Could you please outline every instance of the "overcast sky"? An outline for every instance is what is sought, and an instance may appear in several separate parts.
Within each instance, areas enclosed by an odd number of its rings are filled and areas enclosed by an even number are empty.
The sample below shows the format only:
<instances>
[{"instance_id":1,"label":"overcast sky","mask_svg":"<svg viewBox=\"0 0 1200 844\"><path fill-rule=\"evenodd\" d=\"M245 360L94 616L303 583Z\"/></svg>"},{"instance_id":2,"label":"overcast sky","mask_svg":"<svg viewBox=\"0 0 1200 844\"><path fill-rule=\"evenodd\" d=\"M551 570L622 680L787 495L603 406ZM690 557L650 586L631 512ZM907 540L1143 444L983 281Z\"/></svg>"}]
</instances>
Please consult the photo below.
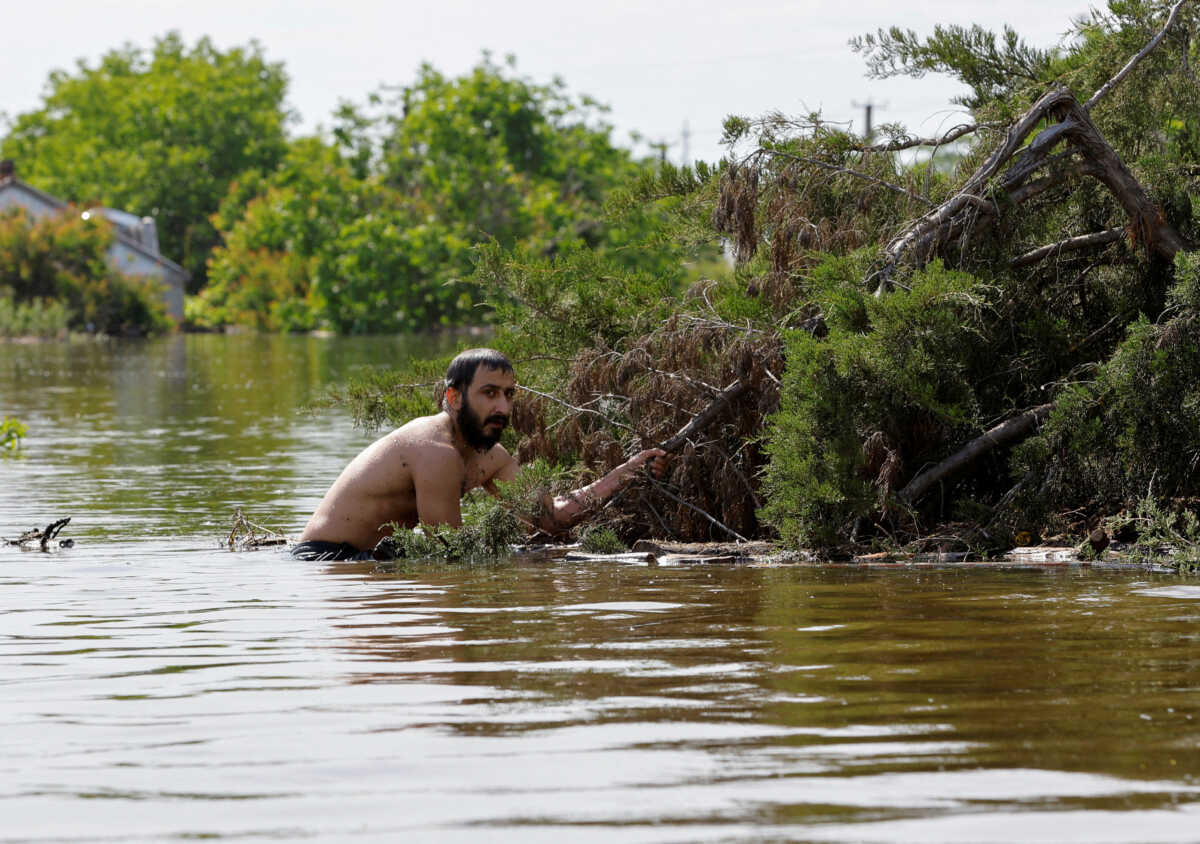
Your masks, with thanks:
<instances>
[{"instance_id":1,"label":"overcast sky","mask_svg":"<svg viewBox=\"0 0 1200 844\"><path fill-rule=\"evenodd\" d=\"M301 133L326 123L340 99L361 100L382 83L408 85L422 60L451 75L467 71L486 49L498 56L514 53L521 73L543 83L558 75L573 93L590 95L610 106L616 141L628 145L630 131L669 144L672 159L682 158L686 123L689 158L718 159L721 120L731 112L752 116L775 109L800 115L819 108L830 120L851 121L861 131L864 103L875 102L875 123L900 121L925 135L962 121L950 101L961 89L945 78L868 81L862 59L847 47L848 38L895 24L928 34L936 23L980 24L997 29L1009 22L1037 47L1057 44L1074 19L1096 4L1081 0L957 0L899 4L877 0L838 3L809 0L658 0L649 3L632 0L510 0L501 3L470 0L191 0L182 3L143 0L24 0L7 6L0 21L0 111L12 116L37 107L49 71L74 68L78 58L93 64L99 55L126 42L145 47L170 29L178 30L189 44L206 34L222 49L258 39L270 60L283 62L291 79L288 105L300 116L292 131Z\"/></svg>"}]
</instances>

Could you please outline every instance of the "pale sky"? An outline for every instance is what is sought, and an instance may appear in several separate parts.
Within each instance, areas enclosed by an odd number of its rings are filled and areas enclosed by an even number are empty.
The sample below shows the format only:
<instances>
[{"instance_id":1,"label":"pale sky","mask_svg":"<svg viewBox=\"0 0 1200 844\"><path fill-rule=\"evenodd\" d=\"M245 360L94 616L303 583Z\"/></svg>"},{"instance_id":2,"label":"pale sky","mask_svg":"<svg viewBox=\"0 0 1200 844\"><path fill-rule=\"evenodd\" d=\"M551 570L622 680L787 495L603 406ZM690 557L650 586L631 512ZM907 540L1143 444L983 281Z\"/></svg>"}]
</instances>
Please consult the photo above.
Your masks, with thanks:
<instances>
[{"instance_id":1,"label":"pale sky","mask_svg":"<svg viewBox=\"0 0 1200 844\"><path fill-rule=\"evenodd\" d=\"M149 48L155 37L177 29L189 44L207 34L221 50L258 39L270 60L284 62L291 81L288 102L300 119L291 129L297 135L325 124L340 99L361 101L381 84L409 85L423 59L450 76L467 71L486 49L498 57L515 54L521 74L543 83L559 75L573 94L587 94L610 106L615 141L629 146L629 132L669 143L669 156L680 161L685 123L689 127L688 157L714 161L724 154L718 143L722 119L731 112L753 117L771 110L800 115L820 108L829 120L850 121L861 131L864 102L875 102L875 123L899 122L924 135L961 123L964 115L949 102L962 89L945 77L875 81L865 78L863 60L846 46L849 38L895 24L928 34L936 23L981 24L995 30L1010 22L1036 47L1058 44L1073 20L1097 3L1086 0L932 0L903 4L878 0L838 3L809 0L659 0L653 3L630 0L515 0L483 3L476 0L192 0L174 3L149 0L21 0L4 8L0 22L0 111L11 116L38 106L47 74L55 68L72 69L80 57L93 64L99 55L126 42Z\"/></svg>"}]
</instances>

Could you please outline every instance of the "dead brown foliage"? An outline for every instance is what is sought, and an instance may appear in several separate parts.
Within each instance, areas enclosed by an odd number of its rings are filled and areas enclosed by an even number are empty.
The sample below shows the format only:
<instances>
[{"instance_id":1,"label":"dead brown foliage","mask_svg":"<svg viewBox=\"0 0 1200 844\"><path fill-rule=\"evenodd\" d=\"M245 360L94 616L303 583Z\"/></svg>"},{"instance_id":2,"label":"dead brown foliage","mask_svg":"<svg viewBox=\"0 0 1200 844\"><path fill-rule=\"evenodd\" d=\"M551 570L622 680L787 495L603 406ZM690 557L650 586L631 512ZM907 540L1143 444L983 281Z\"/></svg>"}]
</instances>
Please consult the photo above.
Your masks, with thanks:
<instances>
[{"instance_id":1,"label":"dead brown foliage","mask_svg":"<svg viewBox=\"0 0 1200 844\"><path fill-rule=\"evenodd\" d=\"M757 476L764 459L757 442L764 420L778 405L777 371L782 370L781 346L776 335L693 315L675 315L658 330L635 340L625 349L593 348L573 359L563 396L574 409L564 413L564 407L544 396L532 395L518 404L511 423L522 436L518 458L523 462L538 458L554 461L571 452L598 474L625 460L633 450L661 445L706 409L723 388L740 380L749 386L711 425L683 445L660 482L648 478L615 497L600 514L603 521L617 529L627 541L649 537L682 540L727 540L731 537L706 516L745 537L759 534Z\"/></svg>"}]
</instances>

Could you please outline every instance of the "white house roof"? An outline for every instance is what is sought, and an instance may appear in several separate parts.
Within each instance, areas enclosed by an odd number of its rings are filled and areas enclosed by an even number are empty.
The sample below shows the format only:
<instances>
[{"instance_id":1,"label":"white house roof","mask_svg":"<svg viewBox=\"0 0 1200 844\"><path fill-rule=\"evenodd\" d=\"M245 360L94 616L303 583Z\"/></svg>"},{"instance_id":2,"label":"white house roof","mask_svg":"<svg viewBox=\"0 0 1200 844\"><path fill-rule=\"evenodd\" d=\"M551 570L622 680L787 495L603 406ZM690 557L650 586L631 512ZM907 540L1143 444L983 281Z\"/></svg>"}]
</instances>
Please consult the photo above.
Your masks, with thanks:
<instances>
[{"instance_id":1,"label":"white house roof","mask_svg":"<svg viewBox=\"0 0 1200 844\"><path fill-rule=\"evenodd\" d=\"M136 240L126 235L120 225L113 225L114 238L130 249L160 264L171 271L181 275L185 280L191 275L181 266L155 251L148 249ZM68 203L22 181L14 175L0 178L0 193L10 190L22 191L35 197L61 211L67 209ZM104 217L120 215L120 217L112 220L116 224L119 218L122 223L126 216L140 226L140 219L127 212L106 208Z\"/></svg>"}]
</instances>

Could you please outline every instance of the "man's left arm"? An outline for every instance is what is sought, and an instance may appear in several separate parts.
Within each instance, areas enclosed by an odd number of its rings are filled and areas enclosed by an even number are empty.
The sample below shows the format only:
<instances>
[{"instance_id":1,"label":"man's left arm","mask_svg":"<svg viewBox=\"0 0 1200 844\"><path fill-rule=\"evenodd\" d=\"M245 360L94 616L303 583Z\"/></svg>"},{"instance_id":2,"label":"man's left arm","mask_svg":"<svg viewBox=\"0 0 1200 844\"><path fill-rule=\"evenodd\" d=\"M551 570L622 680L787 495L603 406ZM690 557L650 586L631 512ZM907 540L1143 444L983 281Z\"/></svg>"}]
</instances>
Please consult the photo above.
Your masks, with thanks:
<instances>
[{"instance_id":1,"label":"man's left arm","mask_svg":"<svg viewBox=\"0 0 1200 844\"><path fill-rule=\"evenodd\" d=\"M591 508L607 499L625 487L636 478L644 466L652 463L652 470L656 476L661 477L666 467L666 452L658 447L644 450L613 469L592 484L556 497L549 501L540 527L550 533L555 533L571 527L586 515Z\"/></svg>"}]
</instances>

